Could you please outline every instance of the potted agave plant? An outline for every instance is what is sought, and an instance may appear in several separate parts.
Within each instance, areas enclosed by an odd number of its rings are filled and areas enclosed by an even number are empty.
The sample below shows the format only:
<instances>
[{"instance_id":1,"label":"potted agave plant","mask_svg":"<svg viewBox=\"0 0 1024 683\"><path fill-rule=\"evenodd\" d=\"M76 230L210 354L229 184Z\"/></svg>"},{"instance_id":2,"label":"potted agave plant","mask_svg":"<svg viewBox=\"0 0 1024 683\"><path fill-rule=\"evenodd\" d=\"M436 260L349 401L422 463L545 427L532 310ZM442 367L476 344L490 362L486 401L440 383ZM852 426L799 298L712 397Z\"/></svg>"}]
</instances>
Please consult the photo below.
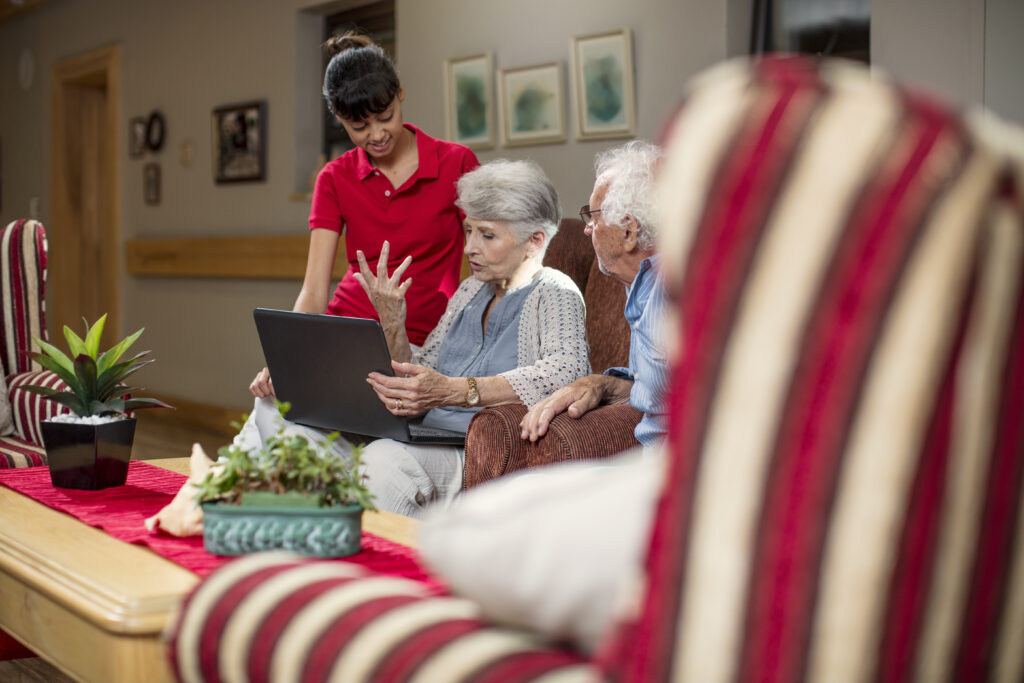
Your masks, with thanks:
<instances>
[{"instance_id":1,"label":"potted agave plant","mask_svg":"<svg viewBox=\"0 0 1024 683\"><path fill-rule=\"evenodd\" d=\"M283 549L318 557L341 557L359 552L361 545L361 522L363 509L374 509L371 494L365 485L365 475L361 473L361 447L356 446L348 456L340 457L331 452L329 444L339 437L335 432L312 442L304 436L285 432L283 419L278 431L266 440L261 448L247 451L235 444L219 448L217 463L197 486L199 490L197 498L202 507L204 544L209 552L222 555L237 555L264 550ZM282 418L290 407L288 403L277 402Z\"/></svg>"},{"instance_id":2,"label":"potted agave plant","mask_svg":"<svg viewBox=\"0 0 1024 683\"><path fill-rule=\"evenodd\" d=\"M170 406L154 398L124 398L141 389L124 384L125 379L153 361L143 359L150 351L144 351L127 360L121 360L127 350L139 338L144 328L127 337L105 352L99 354L99 344L106 319L105 314L92 325L85 321L86 330L84 340L65 325L63 331L71 355L38 338L34 339L42 352L31 354L34 360L60 377L68 388L64 390L26 384L25 389L42 395L69 408L72 412L42 421L41 427L52 482L56 487L96 490L125 484L137 421L125 412L141 408Z\"/></svg>"}]
</instances>

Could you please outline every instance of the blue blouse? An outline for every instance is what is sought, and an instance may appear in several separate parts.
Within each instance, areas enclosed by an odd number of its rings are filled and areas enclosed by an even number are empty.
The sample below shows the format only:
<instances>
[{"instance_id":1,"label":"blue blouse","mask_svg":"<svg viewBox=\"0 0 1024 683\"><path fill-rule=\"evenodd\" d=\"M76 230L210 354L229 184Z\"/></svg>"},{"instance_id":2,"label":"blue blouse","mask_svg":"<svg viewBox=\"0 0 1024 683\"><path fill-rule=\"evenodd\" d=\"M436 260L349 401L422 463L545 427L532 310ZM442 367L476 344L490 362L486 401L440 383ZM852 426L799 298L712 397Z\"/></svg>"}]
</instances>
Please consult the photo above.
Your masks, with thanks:
<instances>
[{"instance_id":1,"label":"blue blouse","mask_svg":"<svg viewBox=\"0 0 1024 683\"><path fill-rule=\"evenodd\" d=\"M485 333L483 327L483 315L495 294L493 285L485 284L456 317L441 344L436 370L449 377L485 377L497 375L518 367L519 320L525 300L539 282L535 277L531 282L506 294L492 309ZM421 423L426 426L465 432L473 415L480 407L447 406L429 410Z\"/></svg>"}]
</instances>

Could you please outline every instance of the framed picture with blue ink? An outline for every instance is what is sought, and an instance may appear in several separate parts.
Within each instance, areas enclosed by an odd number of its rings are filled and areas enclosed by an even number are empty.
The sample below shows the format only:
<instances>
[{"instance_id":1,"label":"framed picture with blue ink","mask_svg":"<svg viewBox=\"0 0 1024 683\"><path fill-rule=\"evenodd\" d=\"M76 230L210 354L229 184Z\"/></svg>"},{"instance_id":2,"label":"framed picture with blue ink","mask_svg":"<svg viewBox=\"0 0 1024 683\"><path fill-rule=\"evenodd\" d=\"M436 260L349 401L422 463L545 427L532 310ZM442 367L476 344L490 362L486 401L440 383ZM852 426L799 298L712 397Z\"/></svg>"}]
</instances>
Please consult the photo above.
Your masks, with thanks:
<instances>
[{"instance_id":1,"label":"framed picture with blue ink","mask_svg":"<svg viewBox=\"0 0 1024 683\"><path fill-rule=\"evenodd\" d=\"M572 68L578 140L634 137L636 132L634 82L631 30L627 28L591 35L572 37L571 44Z\"/></svg>"},{"instance_id":2,"label":"framed picture with blue ink","mask_svg":"<svg viewBox=\"0 0 1024 683\"><path fill-rule=\"evenodd\" d=\"M561 61L537 65L501 70L500 83L503 143L507 146L530 145L562 142L566 140L566 125L563 68Z\"/></svg>"},{"instance_id":3,"label":"framed picture with blue ink","mask_svg":"<svg viewBox=\"0 0 1024 683\"><path fill-rule=\"evenodd\" d=\"M475 150L490 149L495 146L493 68L493 58L490 52L476 55L448 59L445 63L445 93L447 136L449 140L465 145Z\"/></svg>"}]
</instances>

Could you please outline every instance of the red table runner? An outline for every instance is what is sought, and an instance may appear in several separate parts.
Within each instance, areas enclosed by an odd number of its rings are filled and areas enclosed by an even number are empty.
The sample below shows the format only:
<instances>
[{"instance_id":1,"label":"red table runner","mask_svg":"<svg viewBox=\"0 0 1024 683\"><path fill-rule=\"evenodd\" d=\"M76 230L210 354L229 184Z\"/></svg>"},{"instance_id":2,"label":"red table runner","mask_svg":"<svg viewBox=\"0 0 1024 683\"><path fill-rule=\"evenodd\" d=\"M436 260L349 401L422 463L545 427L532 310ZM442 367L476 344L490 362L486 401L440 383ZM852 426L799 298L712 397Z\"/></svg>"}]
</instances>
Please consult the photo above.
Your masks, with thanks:
<instances>
[{"instance_id":1,"label":"red table runner","mask_svg":"<svg viewBox=\"0 0 1024 683\"><path fill-rule=\"evenodd\" d=\"M165 558L203 577L235 558L211 554L204 549L202 536L179 538L162 533L150 535L142 522L168 504L188 478L184 475L151 465L143 461L130 461L126 485L95 491L57 488L52 485L48 466L13 469L0 469L0 484L20 493L48 507L65 513L122 541L143 545ZM364 531L362 539L362 552L342 560L362 565L376 572L409 578L425 583L440 592L443 585L419 564L414 550Z\"/></svg>"}]
</instances>

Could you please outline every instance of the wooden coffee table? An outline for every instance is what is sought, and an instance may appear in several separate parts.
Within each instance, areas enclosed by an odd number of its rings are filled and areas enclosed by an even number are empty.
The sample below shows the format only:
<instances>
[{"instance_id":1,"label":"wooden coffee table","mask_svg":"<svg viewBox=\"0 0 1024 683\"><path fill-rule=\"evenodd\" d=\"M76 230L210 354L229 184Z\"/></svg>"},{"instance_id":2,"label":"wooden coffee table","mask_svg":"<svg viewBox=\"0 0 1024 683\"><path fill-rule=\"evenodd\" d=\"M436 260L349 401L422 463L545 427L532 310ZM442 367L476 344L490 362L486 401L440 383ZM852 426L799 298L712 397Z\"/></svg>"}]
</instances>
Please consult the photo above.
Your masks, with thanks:
<instances>
[{"instance_id":1,"label":"wooden coffee table","mask_svg":"<svg viewBox=\"0 0 1024 683\"><path fill-rule=\"evenodd\" d=\"M161 635L180 601L200 580L198 576L140 546L122 542L65 514L49 508L7 488L0 487L0 626L57 668L78 680L99 683L160 683L173 680ZM364 515L365 530L404 545L413 545L417 521L388 512L369 512ZM188 457L147 462L181 473L187 473Z\"/></svg>"}]
</instances>

